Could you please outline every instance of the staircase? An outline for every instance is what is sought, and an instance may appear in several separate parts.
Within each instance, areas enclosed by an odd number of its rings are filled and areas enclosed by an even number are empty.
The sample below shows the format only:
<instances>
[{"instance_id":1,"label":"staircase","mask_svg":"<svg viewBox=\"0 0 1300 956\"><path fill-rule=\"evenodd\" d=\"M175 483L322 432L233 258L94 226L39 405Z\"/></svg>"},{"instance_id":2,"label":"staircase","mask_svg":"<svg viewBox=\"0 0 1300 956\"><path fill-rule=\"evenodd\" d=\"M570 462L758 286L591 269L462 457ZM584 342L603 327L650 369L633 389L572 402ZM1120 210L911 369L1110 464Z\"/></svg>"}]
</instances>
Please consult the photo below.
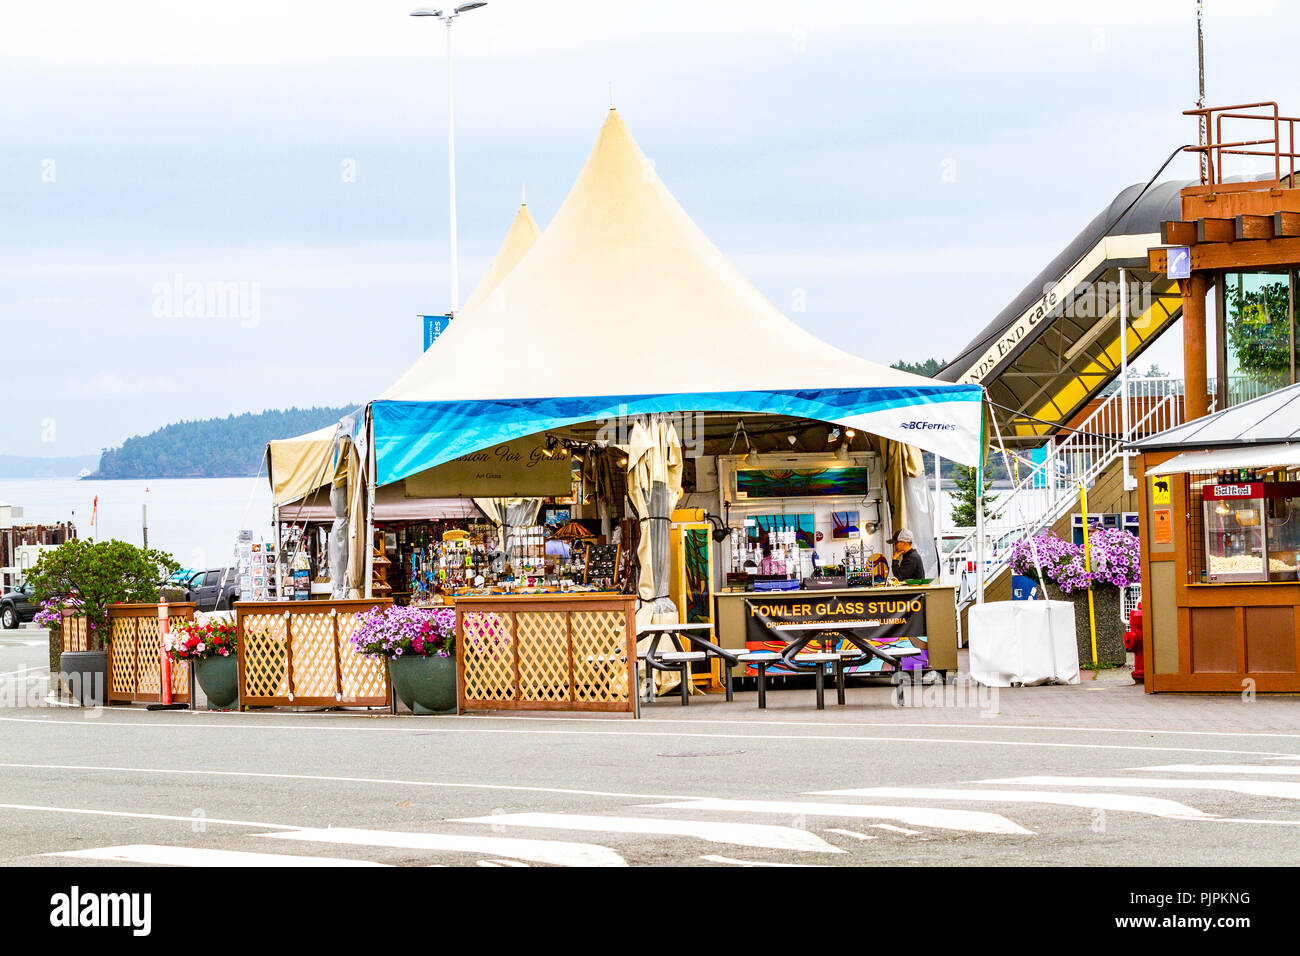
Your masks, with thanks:
<instances>
[{"instance_id":1,"label":"staircase","mask_svg":"<svg viewBox=\"0 0 1300 956\"><path fill-rule=\"evenodd\" d=\"M1036 535L1078 507L1080 485L1089 490L1112 464L1122 459L1124 443L1171 428L1183 421L1183 381L1170 378L1129 378L1126 395L1119 386L1072 432L1061 431L1062 439L1049 439L1042 461L1031 462L1009 452L1014 483L1010 491L999 491L991 505L998 517L986 519L984 531L985 588L1006 571L1014 543L1025 537ZM958 612L976 600L978 541L976 529L957 529L968 533L941 558L948 572L959 575ZM989 453L1001 460L1002 449L994 446ZM1129 422L1123 421L1127 401Z\"/></svg>"}]
</instances>

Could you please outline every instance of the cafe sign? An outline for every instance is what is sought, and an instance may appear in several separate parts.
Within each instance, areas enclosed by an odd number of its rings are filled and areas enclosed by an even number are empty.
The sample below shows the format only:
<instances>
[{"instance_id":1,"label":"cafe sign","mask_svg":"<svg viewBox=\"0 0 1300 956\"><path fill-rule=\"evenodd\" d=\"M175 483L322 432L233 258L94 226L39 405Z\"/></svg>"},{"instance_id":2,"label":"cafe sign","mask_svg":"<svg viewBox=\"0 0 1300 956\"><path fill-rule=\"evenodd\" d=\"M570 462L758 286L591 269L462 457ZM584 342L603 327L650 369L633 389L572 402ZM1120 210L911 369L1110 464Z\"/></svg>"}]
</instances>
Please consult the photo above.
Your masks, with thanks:
<instances>
[{"instance_id":1,"label":"cafe sign","mask_svg":"<svg viewBox=\"0 0 1300 956\"><path fill-rule=\"evenodd\" d=\"M529 436L473 452L405 479L406 496L411 497L567 497L571 492L571 460L566 457L547 457L544 436Z\"/></svg>"}]
</instances>

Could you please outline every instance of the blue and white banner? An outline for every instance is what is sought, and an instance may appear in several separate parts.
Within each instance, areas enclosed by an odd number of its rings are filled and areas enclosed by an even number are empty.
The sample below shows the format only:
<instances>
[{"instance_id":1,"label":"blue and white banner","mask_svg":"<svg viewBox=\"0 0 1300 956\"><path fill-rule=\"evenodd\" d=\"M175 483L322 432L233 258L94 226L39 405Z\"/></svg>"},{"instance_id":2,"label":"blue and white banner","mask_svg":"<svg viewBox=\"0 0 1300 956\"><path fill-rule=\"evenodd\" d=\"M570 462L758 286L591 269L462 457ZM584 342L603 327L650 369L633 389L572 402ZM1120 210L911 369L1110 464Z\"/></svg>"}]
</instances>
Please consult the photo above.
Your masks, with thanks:
<instances>
[{"instance_id":1,"label":"blue and white banner","mask_svg":"<svg viewBox=\"0 0 1300 956\"><path fill-rule=\"evenodd\" d=\"M687 393L434 402L375 401L372 406L378 484L388 484L478 450L517 438L573 424L665 412L741 412L791 416L836 424L920 447L960 463L976 465L980 462L982 387L938 382L932 386Z\"/></svg>"},{"instance_id":2,"label":"blue and white banner","mask_svg":"<svg viewBox=\"0 0 1300 956\"><path fill-rule=\"evenodd\" d=\"M451 319L451 315L422 315L424 350L427 351L447 327Z\"/></svg>"}]
</instances>

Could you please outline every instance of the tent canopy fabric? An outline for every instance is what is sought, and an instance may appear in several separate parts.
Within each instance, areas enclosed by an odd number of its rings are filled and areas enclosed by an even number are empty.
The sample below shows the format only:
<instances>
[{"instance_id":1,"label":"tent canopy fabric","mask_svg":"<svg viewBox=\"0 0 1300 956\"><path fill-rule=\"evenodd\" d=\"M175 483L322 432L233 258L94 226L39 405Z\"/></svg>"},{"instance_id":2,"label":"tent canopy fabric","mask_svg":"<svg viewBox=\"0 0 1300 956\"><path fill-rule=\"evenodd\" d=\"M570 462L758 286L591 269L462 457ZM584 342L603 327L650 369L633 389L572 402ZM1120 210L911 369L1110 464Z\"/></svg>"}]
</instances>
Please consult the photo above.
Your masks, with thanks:
<instances>
[{"instance_id":1,"label":"tent canopy fabric","mask_svg":"<svg viewBox=\"0 0 1300 956\"><path fill-rule=\"evenodd\" d=\"M1300 384L1285 387L1259 397L1177 426L1134 442L1131 447L1146 452L1180 447L1203 448L1239 445L1274 444L1300 440Z\"/></svg>"},{"instance_id":2,"label":"tent canopy fabric","mask_svg":"<svg viewBox=\"0 0 1300 956\"><path fill-rule=\"evenodd\" d=\"M1195 473L1212 473L1227 469L1287 467L1300 467L1300 442L1257 445L1188 452L1179 455L1165 462L1147 469L1147 475L1165 475Z\"/></svg>"},{"instance_id":3,"label":"tent canopy fabric","mask_svg":"<svg viewBox=\"0 0 1300 956\"><path fill-rule=\"evenodd\" d=\"M303 435L269 442L267 450L268 476L272 489L274 504L280 505L301 499L310 492L332 482L336 476L335 443L338 425L330 425Z\"/></svg>"},{"instance_id":4,"label":"tent canopy fabric","mask_svg":"<svg viewBox=\"0 0 1300 956\"><path fill-rule=\"evenodd\" d=\"M493 293L535 243L540 232L526 204L521 205L487 272L463 305L461 312L468 311L488 302Z\"/></svg>"},{"instance_id":5,"label":"tent canopy fabric","mask_svg":"<svg viewBox=\"0 0 1300 956\"><path fill-rule=\"evenodd\" d=\"M712 244L669 193L615 111L611 109L582 172L551 224L487 300L465 309L430 350L372 404L378 484L386 484L509 439L596 419L679 411L714 411L789 415L834 423L913 444L966 464L979 462L981 387L940 382L873 363L825 343L781 313Z\"/></svg>"}]
</instances>

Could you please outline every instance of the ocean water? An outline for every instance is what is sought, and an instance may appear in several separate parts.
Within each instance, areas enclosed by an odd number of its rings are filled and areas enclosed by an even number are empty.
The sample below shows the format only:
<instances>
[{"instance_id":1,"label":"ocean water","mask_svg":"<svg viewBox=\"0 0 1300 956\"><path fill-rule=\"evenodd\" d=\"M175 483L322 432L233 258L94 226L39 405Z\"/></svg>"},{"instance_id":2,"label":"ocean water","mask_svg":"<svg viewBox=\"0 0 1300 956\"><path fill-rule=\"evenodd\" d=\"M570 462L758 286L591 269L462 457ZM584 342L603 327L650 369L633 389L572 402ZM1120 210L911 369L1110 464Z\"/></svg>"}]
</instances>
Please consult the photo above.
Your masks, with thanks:
<instances>
[{"instance_id":1,"label":"ocean water","mask_svg":"<svg viewBox=\"0 0 1300 956\"><path fill-rule=\"evenodd\" d=\"M0 502L22 507L24 514L15 523L52 523L72 519L81 538L116 539L142 544L142 505L148 505L148 545L171 553L183 566L196 569L222 566L232 559L238 531L250 528L258 539L274 539L271 493L265 477L247 478L84 481L76 479L0 479ZM945 490L939 502L944 526L950 525L951 494ZM96 526L89 523L95 496L99 496Z\"/></svg>"},{"instance_id":2,"label":"ocean water","mask_svg":"<svg viewBox=\"0 0 1300 956\"><path fill-rule=\"evenodd\" d=\"M0 479L0 502L23 508L23 517L14 519L17 524L53 523L72 519L81 538L116 539L142 545L142 505L147 505L149 546L171 553L183 566L197 569L227 565L232 559L239 529L252 529L257 539L272 539L274 534L270 488L265 477L254 478L134 480ZM90 525L95 496L99 497L95 526Z\"/></svg>"}]
</instances>

